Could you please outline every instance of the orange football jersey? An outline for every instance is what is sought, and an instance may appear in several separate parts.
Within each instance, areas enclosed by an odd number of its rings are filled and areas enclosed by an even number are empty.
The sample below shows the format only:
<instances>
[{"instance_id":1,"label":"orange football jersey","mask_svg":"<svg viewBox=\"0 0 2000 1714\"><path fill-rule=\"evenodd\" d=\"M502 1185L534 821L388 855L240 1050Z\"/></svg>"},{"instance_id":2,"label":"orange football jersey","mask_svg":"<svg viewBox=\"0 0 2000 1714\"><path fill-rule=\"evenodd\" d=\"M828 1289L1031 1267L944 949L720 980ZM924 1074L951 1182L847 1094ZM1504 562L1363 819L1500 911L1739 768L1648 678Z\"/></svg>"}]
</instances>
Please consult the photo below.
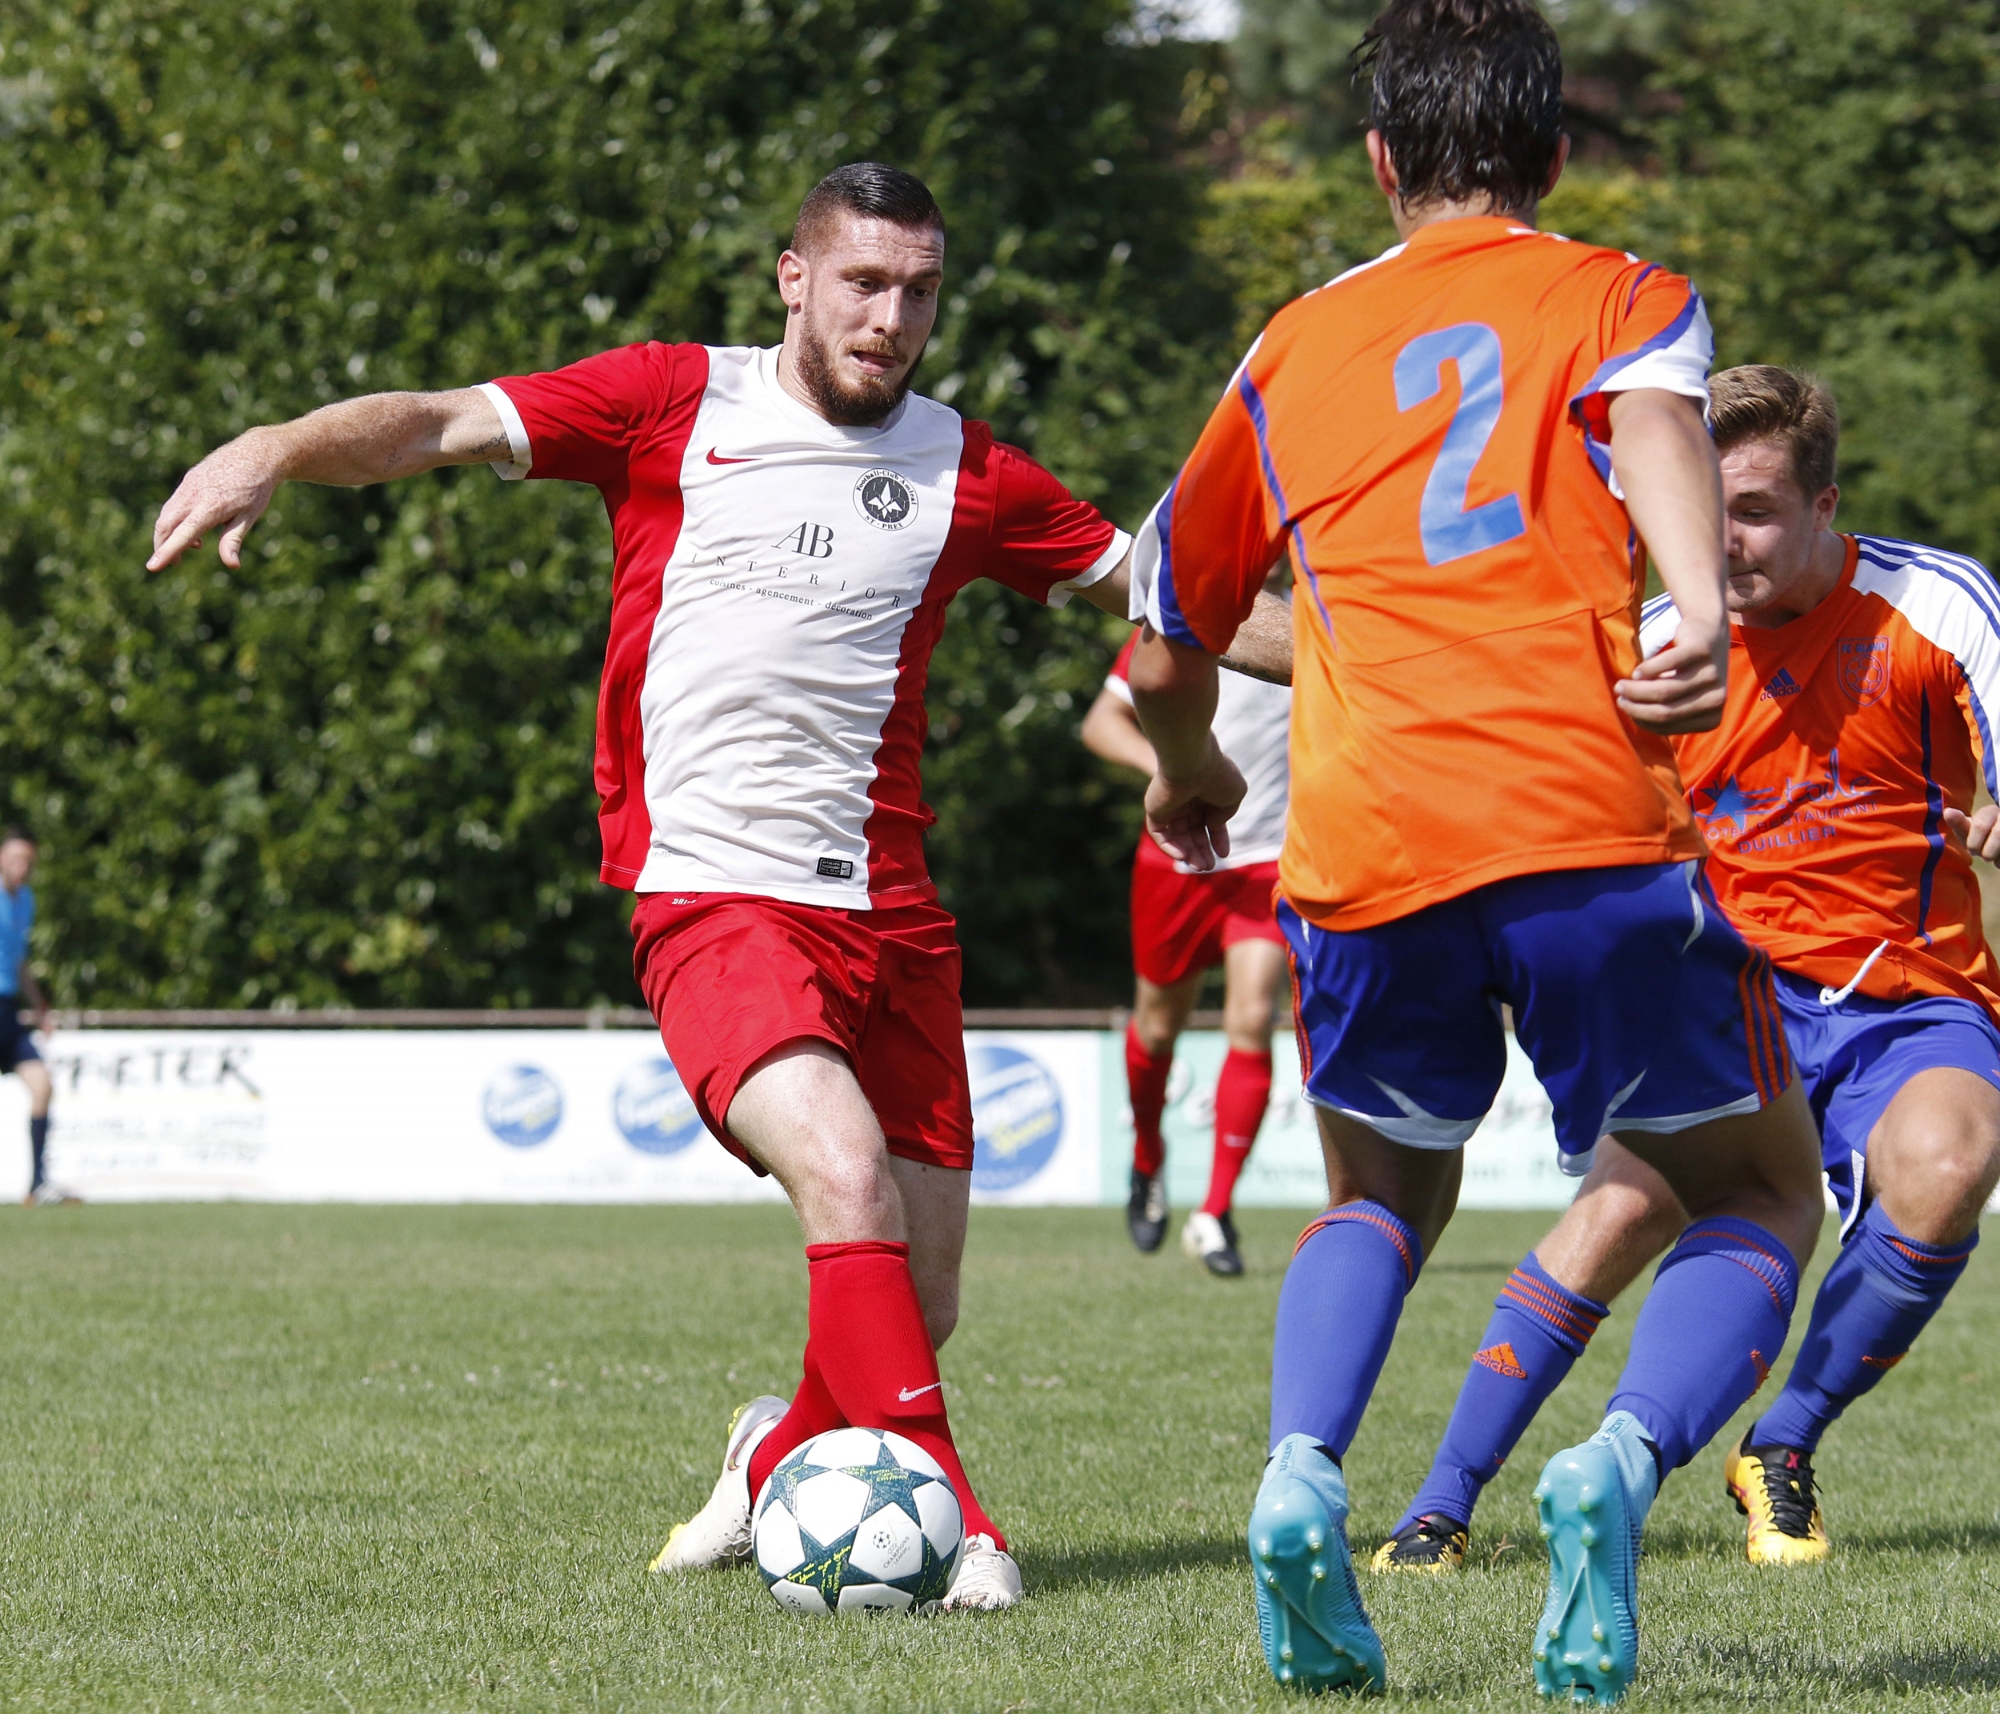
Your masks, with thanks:
<instances>
[{"instance_id":1,"label":"orange football jersey","mask_svg":"<svg viewBox=\"0 0 2000 1714\"><path fill-rule=\"evenodd\" d=\"M1283 894L1304 917L1329 928L1366 928L1514 874L1685 859L1700 851L1665 740L1639 731L1616 707L1611 686L1636 663L1641 558L1622 501L1610 488L1609 397L1616 391L1658 387L1704 401L1711 339L1699 298L1685 279L1628 256L1490 218L1443 221L1280 311L1252 349L1134 548L1135 597L1153 627L1174 640L1224 652L1278 553L1289 551L1296 575L1291 813L1281 870Z\"/></svg>"},{"instance_id":2,"label":"orange football jersey","mask_svg":"<svg viewBox=\"0 0 2000 1714\"><path fill-rule=\"evenodd\" d=\"M1942 823L1946 807L1970 812L1980 779L1996 785L1988 714L2000 698L2000 588L1976 561L1902 541L1851 537L1841 582L1824 602L1781 628L1732 627L1728 700L1720 728L1672 741L1708 849L1708 879L1731 922L1781 968L1820 983L1897 1001L1925 994L1972 998L2000 1015L2000 977L1981 930L1980 896L1970 854ZM1642 640L1648 650L1665 645L1678 618L1664 595L1646 605Z\"/></svg>"}]
</instances>

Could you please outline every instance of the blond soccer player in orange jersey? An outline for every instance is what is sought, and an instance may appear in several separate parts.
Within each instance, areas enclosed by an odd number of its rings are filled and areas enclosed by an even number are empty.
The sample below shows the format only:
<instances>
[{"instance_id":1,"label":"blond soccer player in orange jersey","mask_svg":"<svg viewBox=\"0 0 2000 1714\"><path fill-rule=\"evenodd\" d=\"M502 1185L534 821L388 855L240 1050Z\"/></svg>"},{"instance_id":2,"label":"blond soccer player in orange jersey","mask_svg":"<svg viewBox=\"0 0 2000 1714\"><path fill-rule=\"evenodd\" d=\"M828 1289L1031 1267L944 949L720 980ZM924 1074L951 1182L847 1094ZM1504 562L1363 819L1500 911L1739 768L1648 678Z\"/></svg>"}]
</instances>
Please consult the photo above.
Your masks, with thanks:
<instances>
[{"instance_id":1,"label":"blond soccer player in orange jersey","mask_svg":"<svg viewBox=\"0 0 2000 1714\"><path fill-rule=\"evenodd\" d=\"M1977 561L1911 543L1835 531L1838 414L1825 386L1778 368L1753 365L1716 376L1713 407L1727 515L1734 664L1721 727L1674 740L1683 776L1709 848L1708 871L1725 912L1774 962L1791 1047L1823 1138L1823 1165L1841 1214L1842 1252L1820 1287L1805 1338L1782 1390L1726 1460L1726 1487L1750 1520L1746 1551L1759 1564L1822 1560L1830 1549L1816 1493L1813 1456L1829 1424L1900 1362L1966 1267L2000 1171L2000 974L1984 938L1972 856L2000 858L2000 811L1972 808L1977 785L1997 782L1990 721L2000 705L2000 587ZM1507 1285L1468 1377L1429 1478L1375 1561L1380 1570L1456 1570L1479 1494L1581 1351L1595 1320L1681 1228L1686 1217L1666 1180L1613 1141L1604 1143L1575 1203ZM1544 1270L1594 1312L1583 1327L1562 1325L1547 1294L1523 1287ZM1673 631L1672 598L1663 596L1645 609L1645 641Z\"/></svg>"},{"instance_id":2,"label":"blond soccer player in orange jersey","mask_svg":"<svg viewBox=\"0 0 2000 1714\"><path fill-rule=\"evenodd\" d=\"M1537 232L1534 214L1564 164L1560 55L1550 26L1526 0L1394 0L1366 35L1371 159L1402 241L1382 256L1279 312L1237 372L1182 471L1135 540L1133 587L1149 628L1130 669L1136 708L1158 756L1148 824L1171 852L1199 865L1221 848L1242 785L1210 736L1216 666L1279 551L1296 576L1291 807L1278 907L1294 966L1307 1095L1318 1105L1331 1205L1303 1236L1280 1297L1273 1367L1272 1453L1248 1528L1262 1643L1275 1678L1305 1688L1377 1686L1386 1664L1351 1575L1342 1458L1382 1365L1405 1296L1455 1206L1462 1147L1493 1100L1504 1066L1503 1002L1554 1103L1558 1142L1575 1171L1607 1130L1656 1167L1695 1214L1636 1326L1631 1359L1598 1435L1552 1460L1538 1489L1552 1575L1531 1655L1545 1692L1614 1701L1635 1675L1638 1540L1661 1477L1692 1457L1753 1390L1785 1339L1799 1274L1820 1229L1817 1138L1791 1074L1767 959L1717 909L1665 735L1713 727L1725 698L1728 634L1718 465L1702 419L1711 341L1691 284L1643 261ZM1674 638L1642 665L1637 636L1644 549L1679 605Z\"/></svg>"}]
</instances>

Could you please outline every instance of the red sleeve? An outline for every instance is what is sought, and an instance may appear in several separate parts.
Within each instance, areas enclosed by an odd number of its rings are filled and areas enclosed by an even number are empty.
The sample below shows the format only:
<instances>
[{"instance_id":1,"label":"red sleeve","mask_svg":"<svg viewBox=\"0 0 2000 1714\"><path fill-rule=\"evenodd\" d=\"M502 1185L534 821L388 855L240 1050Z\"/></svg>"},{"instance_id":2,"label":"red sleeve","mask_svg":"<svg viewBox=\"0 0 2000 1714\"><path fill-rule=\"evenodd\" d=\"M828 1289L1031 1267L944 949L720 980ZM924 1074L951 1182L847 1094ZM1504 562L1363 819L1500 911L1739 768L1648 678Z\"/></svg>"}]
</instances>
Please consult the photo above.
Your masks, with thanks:
<instances>
[{"instance_id":1,"label":"red sleeve","mask_svg":"<svg viewBox=\"0 0 2000 1714\"><path fill-rule=\"evenodd\" d=\"M646 429L667 408L672 396L677 354L685 348L649 342L603 352L552 372L504 378L492 383L510 401L520 421L507 424L518 464L526 461L530 477L584 482L608 489L623 483L631 449Z\"/></svg>"},{"instance_id":2,"label":"red sleeve","mask_svg":"<svg viewBox=\"0 0 2000 1714\"><path fill-rule=\"evenodd\" d=\"M972 453L975 436L986 437L991 454L983 461L994 501L982 574L1041 603L1061 605L1052 599L1058 585L1098 570L1108 571L1123 555L1127 538L1092 505L1073 496L1054 476L1018 448L992 441L985 424L966 423L966 453ZM969 458L962 463L962 472L974 462Z\"/></svg>"},{"instance_id":3,"label":"red sleeve","mask_svg":"<svg viewBox=\"0 0 2000 1714\"><path fill-rule=\"evenodd\" d=\"M1130 664L1141 634L1136 624L1119 652L1108 672L1107 679L1129 684Z\"/></svg>"}]
</instances>

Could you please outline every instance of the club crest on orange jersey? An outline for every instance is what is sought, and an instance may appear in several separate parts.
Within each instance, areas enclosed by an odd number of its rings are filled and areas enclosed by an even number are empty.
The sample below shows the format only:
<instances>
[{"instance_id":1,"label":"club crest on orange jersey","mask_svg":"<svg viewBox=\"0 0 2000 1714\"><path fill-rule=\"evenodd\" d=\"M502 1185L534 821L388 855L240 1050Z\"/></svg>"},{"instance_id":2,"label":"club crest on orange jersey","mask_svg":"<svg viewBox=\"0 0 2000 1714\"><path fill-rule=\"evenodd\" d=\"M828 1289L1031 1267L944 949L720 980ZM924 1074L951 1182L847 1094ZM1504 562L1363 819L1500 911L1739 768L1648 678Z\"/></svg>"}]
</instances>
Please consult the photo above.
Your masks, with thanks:
<instances>
[{"instance_id":1,"label":"club crest on orange jersey","mask_svg":"<svg viewBox=\"0 0 2000 1714\"><path fill-rule=\"evenodd\" d=\"M1840 638L1838 644L1839 682L1844 693L1859 707L1866 707L1880 700L1890 687L1891 666L1888 637Z\"/></svg>"}]
</instances>

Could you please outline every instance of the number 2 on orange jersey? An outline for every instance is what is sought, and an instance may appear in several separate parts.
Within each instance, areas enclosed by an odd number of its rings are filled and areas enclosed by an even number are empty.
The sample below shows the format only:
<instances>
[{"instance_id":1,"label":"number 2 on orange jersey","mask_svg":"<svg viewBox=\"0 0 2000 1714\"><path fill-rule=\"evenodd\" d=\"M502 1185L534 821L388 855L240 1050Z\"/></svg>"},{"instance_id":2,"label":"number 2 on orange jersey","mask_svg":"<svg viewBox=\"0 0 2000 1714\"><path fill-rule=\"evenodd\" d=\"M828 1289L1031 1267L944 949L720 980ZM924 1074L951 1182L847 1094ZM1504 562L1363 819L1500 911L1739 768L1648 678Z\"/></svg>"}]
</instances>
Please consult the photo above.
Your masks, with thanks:
<instances>
[{"instance_id":1,"label":"number 2 on orange jersey","mask_svg":"<svg viewBox=\"0 0 2000 1714\"><path fill-rule=\"evenodd\" d=\"M1526 532L1518 496L1509 494L1468 510L1465 503L1472 474L1494 431L1504 402L1500 339L1492 328L1482 323L1462 323L1413 338L1396 357L1394 376L1398 411L1403 413L1435 397L1441 391L1443 362L1456 362L1461 395L1423 492L1419 518L1421 542L1428 564L1440 565L1518 538Z\"/></svg>"}]
</instances>

